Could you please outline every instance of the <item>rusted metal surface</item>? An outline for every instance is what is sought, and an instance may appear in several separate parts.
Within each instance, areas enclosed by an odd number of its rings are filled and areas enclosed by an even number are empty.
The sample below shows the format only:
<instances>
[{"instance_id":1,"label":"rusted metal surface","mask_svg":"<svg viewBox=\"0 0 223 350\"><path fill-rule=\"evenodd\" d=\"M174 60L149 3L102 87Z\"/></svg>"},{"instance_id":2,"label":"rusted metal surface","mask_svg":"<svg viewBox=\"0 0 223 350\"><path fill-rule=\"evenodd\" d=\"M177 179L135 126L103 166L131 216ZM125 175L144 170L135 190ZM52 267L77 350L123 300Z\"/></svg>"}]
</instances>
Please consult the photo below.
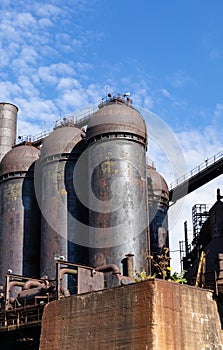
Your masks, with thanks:
<instances>
[{"instance_id":1,"label":"rusted metal surface","mask_svg":"<svg viewBox=\"0 0 223 350\"><path fill-rule=\"evenodd\" d=\"M120 271L117 265L113 264L109 264L107 265L103 265L95 268L95 271L106 272L112 272L114 274L120 274Z\"/></svg>"},{"instance_id":2,"label":"rusted metal surface","mask_svg":"<svg viewBox=\"0 0 223 350\"><path fill-rule=\"evenodd\" d=\"M56 263L57 281L56 280L57 299L58 299L70 296L72 294L78 294L103 289L104 287L104 274L88 266L84 266L77 264L71 262L58 260ZM65 275L67 275L70 277L68 287L63 280Z\"/></svg>"},{"instance_id":3,"label":"rusted metal surface","mask_svg":"<svg viewBox=\"0 0 223 350\"><path fill-rule=\"evenodd\" d=\"M89 269L87 269L83 267L78 267L78 288L77 293L79 294L94 291L100 290L104 289L104 274L100 272L96 271L93 271Z\"/></svg>"},{"instance_id":4,"label":"rusted metal surface","mask_svg":"<svg viewBox=\"0 0 223 350\"><path fill-rule=\"evenodd\" d=\"M135 276L134 261L134 255L132 254L126 254L125 258L120 262L122 262L123 270L123 275L129 277L133 278Z\"/></svg>"},{"instance_id":5,"label":"rusted metal surface","mask_svg":"<svg viewBox=\"0 0 223 350\"><path fill-rule=\"evenodd\" d=\"M18 109L15 105L8 103L0 103L0 161L1 161L5 154L10 150L11 150L16 140L16 135L17 115Z\"/></svg>"},{"instance_id":6,"label":"rusted metal surface","mask_svg":"<svg viewBox=\"0 0 223 350\"><path fill-rule=\"evenodd\" d=\"M31 146L21 146L21 154L18 146L7 153L2 162L0 182L1 221L0 228L0 285L4 285L5 281L5 276L8 270L12 270L14 274L36 277L39 277L39 253L40 231L40 214L35 194L33 177L34 175L33 165L39 154L38 150Z\"/></svg>"},{"instance_id":7,"label":"rusted metal surface","mask_svg":"<svg viewBox=\"0 0 223 350\"><path fill-rule=\"evenodd\" d=\"M37 191L42 193L39 196L39 201L41 204L42 220L41 243L41 265L40 267L41 275L48 275L50 279L55 279L55 257L62 256L67 260L80 263L79 249L75 243L75 233L76 231L73 216L75 216L76 204L75 199L71 193L73 190L73 172L76 161L83 149L83 131L74 127L62 127L57 129L53 132L44 140L38 165L40 172L39 178L36 184ZM81 252L84 261L85 254Z\"/></svg>"},{"instance_id":8,"label":"rusted metal surface","mask_svg":"<svg viewBox=\"0 0 223 350\"><path fill-rule=\"evenodd\" d=\"M29 290L23 290L20 292L19 292L17 296L18 302L25 300L29 301L30 300L35 300L33 299L37 296L44 295L47 293L47 288L43 283L42 286L36 287Z\"/></svg>"},{"instance_id":9,"label":"rusted metal surface","mask_svg":"<svg viewBox=\"0 0 223 350\"><path fill-rule=\"evenodd\" d=\"M0 340L2 340L2 334L4 331L5 333L5 337L8 332L8 337L12 336L10 331L18 330L18 329L23 332L24 328L25 330L28 338L32 336L32 332L29 327L41 326L41 323L43 312L45 305L39 305L35 307L28 307L25 309L21 309L16 312L13 310L9 310L4 313L0 313ZM14 338L14 346L16 343L16 338ZM2 345L2 341L1 342L1 347Z\"/></svg>"},{"instance_id":10,"label":"rusted metal surface","mask_svg":"<svg viewBox=\"0 0 223 350\"><path fill-rule=\"evenodd\" d=\"M39 151L36 147L26 145L22 145L14 148L5 155L0 164L0 178L2 179L7 178L7 174L14 173L24 172L28 172L29 170L33 171L33 167L30 169L34 162L38 159L39 155Z\"/></svg>"},{"instance_id":11,"label":"rusted metal surface","mask_svg":"<svg viewBox=\"0 0 223 350\"><path fill-rule=\"evenodd\" d=\"M165 204L167 207L169 204L169 193L168 186L164 178L163 177L153 166L147 165L147 171L146 169L147 174L148 190L148 201L151 202L156 201Z\"/></svg>"},{"instance_id":12,"label":"rusted metal surface","mask_svg":"<svg viewBox=\"0 0 223 350\"><path fill-rule=\"evenodd\" d=\"M156 350L160 349L165 350L175 349L180 350L191 350L212 349L221 350L223 346L221 324L216 305L212 293L201 289L160 280L154 280L106 290L75 296L55 302L50 303L45 310L43 317L40 350L75 349L79 350L98 349L122 349L127 350L131 349L138 350L147 349Z\"/></svg>"},{"instance_id":13,"label":"rusted metal surface","mask_svg":"<svg viewBox=\"0 0 223 350\"><path fill-rule=\"evenodd\" d=\"M121 133L120 137L130 137L134 140L147 144L147 135L146 126L145 122L139 112L133 108L121 102L120 103L112 103L104 104L97 112L93 114L89 121L87 129L87 141L88 141L101 135L105 134ZM134 139L134 135L139 138Z\"/></svg>"},{"instance_id":14,"label":"rusted metal surface","mask_svg":"<svg viewBox=\"0 0 223 350\"><path fill-rule=\"evenodd\" d=\"M149 246L147 229L148 225L147 210L146 187L146 166L145 149L147 136L145 123L141 116L136 110L121 103L111 103L105 105L90 119L86 134L88 157L88 182L91 186L90 190L94 194L88 199L89 215L89 265L97 267L104 264L117 264L122 271L121 260L128 254L133 254L135 258L135 271L148 270L147 261L148 248Z\"/></svg>"},{"instance_id":15,"label":"rusted metal surface","mask_svg":"<svg viewBox=\"0 0 223 350\"><path fill-rule=\"evenodd\" d=\"M6 274L5 292L0 296L5 296L1 300L1 311L13 310L16 312L17 309L27 306L26 300L30 300L29 305L35 305L35 297L39 295L44 295L48 292L48 297L46 301L52 300L53 296L52 292L55 288L49 285L49 281L45 279L36 279L20 275L12 274Z\"/></svg>"},{"instance_id":16,"label":"rusted metal surface","mask_svg":"<svg viewBox=\"0 0 223 350\"><path fill-rule=\"evenodd\" d=\"M105 288L111 288L120 286L125 285L127 285L135 283L135 279L134 277L124 276L120 274L116 274L109 272L111 273L105 273L104 280L105 278Z\"/></svg>"},{"instance_id":17,"label":"rusted metal surface","mask_svg":"<svg viewBox=\"0 0 223 350\"><path fill-rule=\"evenodd\" d=\"M74 128L76 127L66 126L62 126L57 128L44 139L42 148L41 149L41 160L42 162L45 157L55 156L56 155L61 155L73 152L74 154L74 147L82 140L85 135L85 133L80 129Z\"/></svg>"},{"instance_id":18,"label":"rusted metal surface","mask_svg":"<svg viewBox=\"0 0 223 350\"><path fill-rule=\"evenodd\" d=\"M161 253L163 247L169 247L168 226L168 218L167 214L169 205L169 191L166 182L162 176L158 173L154 167L147 165L147 185L148 197L149 217L150 237L150 241L151 255L154 256Z\"/></svg>"}]
</instances>

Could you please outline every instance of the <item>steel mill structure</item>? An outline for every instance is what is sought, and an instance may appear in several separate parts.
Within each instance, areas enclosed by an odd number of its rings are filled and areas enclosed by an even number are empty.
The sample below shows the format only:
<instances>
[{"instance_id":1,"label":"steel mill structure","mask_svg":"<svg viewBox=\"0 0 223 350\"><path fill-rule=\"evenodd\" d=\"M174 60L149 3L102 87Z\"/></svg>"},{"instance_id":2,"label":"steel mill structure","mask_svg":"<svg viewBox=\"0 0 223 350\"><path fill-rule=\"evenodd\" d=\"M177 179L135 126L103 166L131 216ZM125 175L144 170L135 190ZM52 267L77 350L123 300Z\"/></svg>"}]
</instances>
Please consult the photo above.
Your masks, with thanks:
<instances>
[{"instance_id":1,"label":"steel mill structure","mask_svg":"<svg viewBox=\"0 0 223 350\"><path fill-rule=\"evenodd\" d=\"M193 228L193 240L189 243L187 232L187 225L185 224L184 256L182 258L182 263L183 267L186 272L186 276L189 284L202 284L213 289L213 286L217 288L217 292L223 291L223 204L221 200L223 198L220 193L220 189L217 189L217 200L213 206L202 204L197 204L192 208ZM199 269L200 269L203 275L203 282L201 279L196 281Z\"/></svg>"},{"instance_id":2,"label":"steel mill structure","mask_svg":"<svg viewBox=\"0 0 223 350\"><path fill-rule=\"evenodd\" d=\"M119 284L122 277L132 278L143 271L151 273L148 255L159 254L163 247L168 247L168 226L167 222L168 198L168 188L165 181L155 168L146 164L147 134L146 125L141 114L133 107L129 98L124 95L108 96L100 103L97 110L89 116L86 128L77 128L74 122L65 119L60 123L46 136L34 141L29 140L16 142L17 107L8 103L0 103L1 120L0 129L1 140L0 153L2 158L0 166L0 283L5 289L5 275L11 274L34 279L46 279L55 286L57 275L56 263L58 260L94 268L99 272L118 271L119 279L115 282L107 277L106 285ZM61 295L75 293L77 289L77 278L69 270L60 282ZM24 288L18 282L10 290L7 302L13 306L18 294Z\"/></svg>"},{"instance_id":3,"label":"steel mill structure","mask_svg":"<svg viewBox=\"0 0 223 350\"><path fill-rule=\"evenodd\" d=\"M66 349L72 348L72 333L78 349L99 349L102 344L114 349L171 348L172 336L166 343L162 338L163 331L158 330L157 325L167 323L167 338L169 333L169 319L173 316L190 324L187 305L182 304L185 297L193 301L189 313L195 307L197 313L206 309L199 307L199 293L187 285L182 289L173 285L167 286L163 280L147 280L148 286L136 286L136 276L149 275L162 271L156 263L163 253L169 262L169 245L168 216L169 202L173 203L223 172L223 155L217 155L212 162L189 176L184 176L170 191L164 178L146 158L148 138L146 124L141 114L133 106L128 94L107 95L95 109L84 114L80 119L68 117L57 123L52 131L26 140L16 136L17 116L18 108L10 103L0 102L0 344L10 348L16 344L15 349L39 348L40 331L42 341L41 350L59 349L66 341ZM220 292L223 251L223 203L218 189L217 201L211 209L194 208L195 233L193 243L189 245L185 229L185 254L182 259L184 267L188 270L188 280L190 284L203 285L204 275L209 287ZM191 324L198 330L193 339L196 344L201 334L202 346L206 346L214 333L207 337L203 332L202 314L197 322L194 316ZM218 314L212 301L205 332L215 327L212 315ZM113 333L107 325L107 314L114 316ZM74 326L70 317L77 318L84 335ZM99 298L111 300L111 308L102 305ZM175 338L183 334L181 328L173 328ZM63 321L70 333L64 338ZM101 338L100 327L104 327L105 337ZM208 292L203 291L204 300L210 298ZM190 338L186 333L185 337L191 350ZM207 264L206 276L204 269L205 256ZM131 333L131 337L123 336L123 332ZM85 342L78 342L78 337L82 337ZM163 307L172 314L163 313ZM219 333L216 339L221 344ZM201 218L203 226L198 228ZM165 301L162 295L169 295ZM145 327L149 333L145 335Z\"/></svg>"}]
</instances>

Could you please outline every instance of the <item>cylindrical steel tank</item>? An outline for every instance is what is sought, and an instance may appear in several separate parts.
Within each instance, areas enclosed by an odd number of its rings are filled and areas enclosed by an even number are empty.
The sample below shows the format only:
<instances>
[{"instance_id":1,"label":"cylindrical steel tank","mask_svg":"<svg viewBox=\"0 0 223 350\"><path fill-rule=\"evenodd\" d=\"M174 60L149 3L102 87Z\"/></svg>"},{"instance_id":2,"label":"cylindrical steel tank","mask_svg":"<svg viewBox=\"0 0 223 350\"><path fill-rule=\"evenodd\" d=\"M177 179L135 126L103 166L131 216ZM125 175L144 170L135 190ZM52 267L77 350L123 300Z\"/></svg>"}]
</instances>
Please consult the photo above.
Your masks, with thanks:
<instances>
[{"instance_id":1,"label":"cylindrical steel tank","mask_svg":"<svg viewBox=\"0 0 223 350\"><path fill-rule=\"evenodd\" d=\"M13 274L17 274L35 278L39 276L39 252L40 230L40 213L35 194L34 187L34 165L39 155L38 149L32 146L24 145L13 148L5 155L0 165L0 256L0 285L4 285L5 281L5 276L8 270L11 269Z\"/></svg>"},{"instance_id":2,"label":"cylindrical steel tank","mask_svg":"<svg viewBox=\"0 0 223 350\"><path fill-rule=\"evenodd\" d=\"M148 238L148 227L146 189L146 154L147 136L146 125L140 113L125 101L118 99L112 99L111 101L99 105L99 110L93 114L89 122L86 133L88 164L88 185L89 195L88 199L89 217L89 264L96 267L107 264L116 264L122 272L121 261L129 254L133 255L134 265L134 272L148 271L148 263L147 259L149 243Z\"/></svg>"},{"instance_id":3,"label":"cylindrical steel tank","mask_svg":"<svg viewBox=\"0 0 223 350\"><path fill-rule=\"evenodd\" d=\"M168 217L167 213L169 206L169 192L167 184L163 177L158 173L155 167L151 165L147 165L147 182L148 198L149 216L150 238L150 243L151 255L160 254L163 248L165 247L169 248L168 225Z\"/></svg>"},{"instance_id":4,"label":"cylindrical steel tank","mask_svg":"<svg viewBox=\"0 0 223 350\"><path fill-rule=\"evenodd\" d=\"M17 115L18 109L15 105L9 103L5 103L4 102L0 103L0 162L4 156L8 151L12 149L13 145L15 144L16 138Z\"/></svg>"},{"instance_id":5,"label":"cylindrical steel tank","mask_svg":"<svg viewBox=\"0 0 223 350\"><path fill-rule=\"evenodd\" d=\"M36 188L41 208L42 217L41 222L41 252L40 267L41 275L46 275L51 279L55 279L56 268L55 259L63 259L79 263L79 254L83 254L83 260L87 258L87 254L83 252L79 246L75 244L75 235L76 231L75 227L76 203L73 187L73 173L75 164L84 146L83 143L84 132L72 126L64 126L56 129L44 140L37 169L39 173L38 180L39 183L36 182Z\"/></svg>"}]
</instances>

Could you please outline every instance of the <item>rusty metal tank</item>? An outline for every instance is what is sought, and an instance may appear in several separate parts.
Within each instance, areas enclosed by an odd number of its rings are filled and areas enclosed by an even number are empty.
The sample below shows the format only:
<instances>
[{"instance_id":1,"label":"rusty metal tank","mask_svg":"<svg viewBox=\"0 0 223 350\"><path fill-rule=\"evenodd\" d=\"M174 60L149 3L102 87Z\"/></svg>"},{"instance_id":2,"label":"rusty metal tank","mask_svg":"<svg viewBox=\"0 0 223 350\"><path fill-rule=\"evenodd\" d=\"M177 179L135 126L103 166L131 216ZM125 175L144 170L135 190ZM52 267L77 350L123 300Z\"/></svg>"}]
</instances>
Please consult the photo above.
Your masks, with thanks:
<instances>
[{"instance_id":1,"label":"rusty metal tank","mask_svg":"<svg viewBox=\"0 0 223 350\"><path fill-rule=\"evenodd\" d=\"M150 237L150 241L151 255L160 254L160 253L164 247L169 248L168 225L168 216L167 214L169 206L169 192L167 184L165 180L162 175L157 172L156 168L152 165L147 165L147 185L148 197L149 217Z\"/></svg>"},{"instance_id":2,"label":"rusty metal tank","mask_svg":"<svg viewBox=\"0 0 223 350\"><path fill-rule=\"evenodd\" d=\"M4 156L0 165L0 256L0 285L4 285L5 281L5 276L8 270L12 270L12 273L32 277L39 277L39 252L40 230L40 213L36 199L34 188L34 165L39 156L39 150L32 146L24 145L16 147L11 150Z\"/></svg>"},{"instance_id":3,"label":"rusty metal tank","mask_svg":"<svg viewBox=\"0 0 223 350\"><path fill-rule=\"evenodd\" d=\"M4 156L8 151L12 149L12 148L15 143L16 137L17 116L18 108L14 105L9 103L5 103L4 102L0 103L0 162Z\"/></svg>"},{"instance_id":4,"label":"rusty metal tank","mask_svg":"<svg viewBox=\"0 0 223 350\"><path fill-rule=\"evenodd\" d=\"M146 190L146 156L147 134L146 125L140 113L122 98L113 98L99 105L99 110L93 114L88 124L86 133L88 164L88 178L89 238L89 264L96 267L108 264L116 264L122 271L126 271L121 262L125 261L127 256L132 256L134 261L134 272L139 272L143 270L148 270L148 264L147 257L149 244L148 239L148 229Z\"/></svg>"},{"instance_id":5,"label":"rusty metal tank","mask_svg":"<svg viewBox=\"0 0 223 350\"><path fill-rule=\"evenodd\" d=\"M38 164L38 183L35 183L42 214L41 225L41 247L40 270L42 275L46 275L51 279L55 279L56 268L55 259L63 259L79 263L79 255L83 255L83 260L87 259L87 253L83 252L81 248L75 242L75 219L77 203L73 187L73 173L75 164L84 146L83 137L85 136L83 131L72 126L64 126L55 129L48 137L44 139Z\"/></svg>"}]
</instances>

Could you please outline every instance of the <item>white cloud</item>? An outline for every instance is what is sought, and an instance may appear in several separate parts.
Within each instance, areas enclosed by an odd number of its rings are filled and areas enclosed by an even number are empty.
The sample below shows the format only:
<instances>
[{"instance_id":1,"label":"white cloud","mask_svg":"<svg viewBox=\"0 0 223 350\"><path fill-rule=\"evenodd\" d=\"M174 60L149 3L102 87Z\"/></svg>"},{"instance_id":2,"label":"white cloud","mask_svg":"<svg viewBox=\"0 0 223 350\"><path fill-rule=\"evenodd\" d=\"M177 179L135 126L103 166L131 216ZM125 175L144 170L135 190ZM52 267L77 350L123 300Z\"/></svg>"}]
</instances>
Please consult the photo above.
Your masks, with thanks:
<instances>
[{"instance_id":1,"label":"white cloud","mask_svg":"<svg viewBox=\"0 0 223 350\"><path fill-rule=\"evenodd\" d=\"M60 112L59 110L53 101L44 99L44 100L39 97L33 97L29 98L16 98L16 105L19 106L20 113L19 114L19 119L18 124L21 121L28 123L33 123L40 126L43 132L46 129L50 129L54 126L53 123L59 119ZM33 128L33 135L37 131ZM27 134L27 130L23 129L24 133Z\"/></svg>"},{"instance_id":2,"label":"white cloud","mask_svg":"<svg viewBox=\"0 0 223 350\"><path fill-rule=\"evenodd\" d=\"M68 92L65 92L63 95L62 100L63 105L66 105L66 108L70 108L72 110L76 110L74 109L80 108L88 104L87 101L87 95L84 93L86 92L81 90L83 89L72 89Z\"/></svg>"},{"instance_id":3,"label":"white cloud","mask_svg":"<svg viewBox=\"0 0 223 350\"><path fill-rule=\"evenodd\" d=\"M40 28L44 28L44 29L48 27L52 27L53 26L53 22L48 18L42 18L38 20L38 23Z\"/></svg>"},{"instance_id":4,"label":"white cloud","mask_svg":"<svg viewBox=\"0 0 223 350\"><path fill-rule=\"evenodd\" d=\"M190 76L187 72L180 70L178 70L173 76L168 78L169 81L171 85L177 88L181 88L185 86L187 83L192 81L191 77Z\"/></svg>"},{"instance_id":5,"label":"white cloud","mask_svg":"<svg viewBox=\"0 0 223 350\"><path fill-rule=\"evenodd\" d=\"M18 13L16 17L14 19L14 24L17 29L26 30L26 32L28 27L32 27L32 28L36 26L37 24L37 20L29 13L24 12L22 13Z\"/></svg>"},{"instance_id":6,"label":"white cloud","mask_svg":"<svg viewBox=\"0 0 223 350\"><path fill-rule=\"evenodd\" d=\"M19 120L21 119L19 119L17 135L21 137L25 140L29 139L31 140L37 135L41 134L44 129L42 128L41 124L33 123L33 121ZM17 142L21 142L21 139L17 139Z\"/></svg>"},{"instance_id":7,"label":"white cloud","mask_svg":"<svg viewBox=\"0 0 223 350\"><path fill-rule=\"evenodd\" d=\"M22 43L21 32L16 30L16 28L15 27L14 29L13 20L9 21L5 19L3 19L3 20L0 24L0 37L2 42L11 42Z\"/></svg>"},{"instance_id":8,"label":"white cloud","mask_svg":"<svg viewBox=\"0 0 223 350\"><path fill-rule=\"evenodd\" d=\"M22 94L22 90L18 84L10 82L11 81L2 81L4 82L0 82L0 92L1 100L7 102L13 101L14 100L19 96Z\"/></svg>"},{"instance_id":9,"label":"white cloud","mask_svg":"<svg viewBox=\"0 0 223 350\"><path fill-rule=\"evenodd\" d=\"M0 48L0 67L3 67L8 65L9 63L9 57L4 49Z\"/></svg>"},{"instance_id":10,"label":"white cloud","mask_svg":"<svg viewBox=\"0 0 223 350\"><path fill-rule=\"evenodd\" d=\"M33 48L29 46L23 46L20 53L18 57L12 60L11 66L14 71L15 71L17 75L20 74L24 74L28 75L32 70L33 72L33 66L37 64L38 52Z\"/></svg>"},{"instance_id":11,"label":"white cloud","mask_svg":"<svg viewBox=\"0 0 223 350\"><path fill-rule=\"evenodd\" d=\"M217 102L216 107L214 112L215 116L220 117L218 116L222 117L223 115L223 104L219 103L218 104Z\"/></svg>"},{"instance_id":12,"label":"white cloud","mask_svg":"<svg viewBox=\"0 0 223 350\"><path fill-rule=\"evenodd\" d=\"M133 96L132 95L133 99L134 105L139 106L144 106L145 108L152 109L153 105L153 99L152 97L148 92L146 85L145 87L136 87ZM141 85L140 83L139 85Z\"/></svg>"},{"instance_id":13,"label":"white cloud","mask_svg":"<svg viewBox=\"0 0 223 350\"><path fill-rule=\"evenodd\" d=\"M93 67L90 63L86 62L75 62L75 65L76 69L80 71L80 72L84 72L85 73L89 71L89 69L93 68Z\"/></svg>"},{"instance_id":14,"label":"white cloud","mask_svg":"<svg viewBox=\"0 0 223 350\"><path fill-rule=\"evenodd\" d=\"M39 94L39 90L35 88L35 87L31 80L25 75L21 75L18 79L18 83L21 88L23 95L27 96L27 98L30 97L34 96L38 96Z\"/></svg>"},{"instance_id":15,"label":"white cloud","mask_svg":"<svg viewBox=\"0 0 223 350\"><path fill-rule=\"evenodd\" d=\"M59 81L57 87L58 90L67 90L71 89L76 86L77 88L79 84L79 82L75 79L71 78L67 77L68 78L63 78L59 79Z\"/></svg>"},{"instance_id":16,"label":"white cloud","mask_svg":"<svg viewBox=\"0 0 223 350\"><path fill-rule=\"evenodd\" d=\"M98 102L101 97L101 91L104 89L98 84L89 84L87 87L83 86L79 80L70 78L63 78L59 81L57 89L59 90L60 94L57 99L57 103L60 107L64 114L69 114L80 109L90 106L94 105Z\"/></svg>"},{"instance_id":17,"label":"white cloud","mask_svg":"<svg viewBox=\"0 0 223 350\"><path fill-rule=\"evenodd\" d=\"M170 99L172 99L171 95L168 90L163 88L162 90L161 88L161 91L162 95Z\"/></svg>"},{"instance_id":18,"label":"white cloud","mask_svg":"<svg viewBox=\"0 0 223 350\"><path fill-rule=\"evenodd\" d=\"M40 7L38 3L34 3L35 14L39 17L51 17L53 16L54 18L58 17L61 12L61 8L59 7L48 3L48 4L41 3L41 5Z\"/></svg>"}]
</instances>

